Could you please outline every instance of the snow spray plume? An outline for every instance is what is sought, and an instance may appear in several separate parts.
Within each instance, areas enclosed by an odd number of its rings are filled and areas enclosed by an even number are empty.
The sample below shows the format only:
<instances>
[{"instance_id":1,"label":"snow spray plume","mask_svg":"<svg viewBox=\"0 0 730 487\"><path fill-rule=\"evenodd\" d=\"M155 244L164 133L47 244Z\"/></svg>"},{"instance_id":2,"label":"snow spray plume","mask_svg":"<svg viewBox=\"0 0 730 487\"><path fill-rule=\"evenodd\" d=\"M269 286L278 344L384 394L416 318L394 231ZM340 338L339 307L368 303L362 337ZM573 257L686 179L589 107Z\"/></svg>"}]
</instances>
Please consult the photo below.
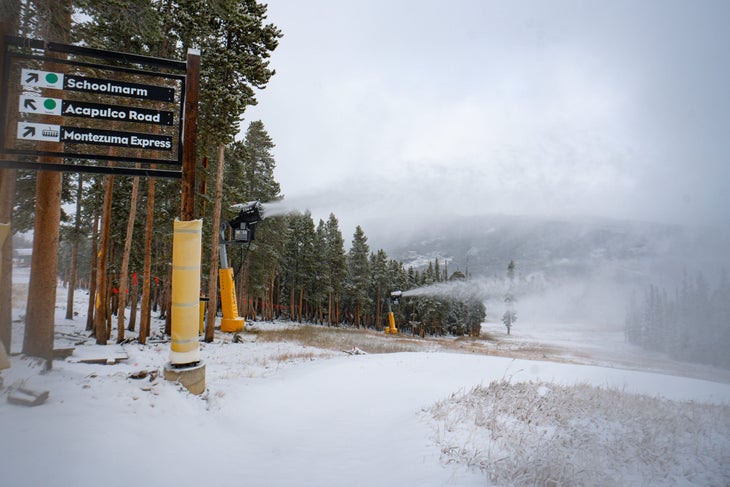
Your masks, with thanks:
<instances>
[{"instance_id":1,"label":"snow spray plume","mask_svg":"<svg viewBox=\"0 0 730 487\"><path fill-rule=\"evenodd\" d=\"M262 203L263 210L263 214L267 217L271 217L284 215L292 213L297 213L300 211L298 209L282 200L277 200L269 202Z\"/></svg>"},{"instance_id":2,"label":"snow spray plume","mask_svg":"<svg viewBox=\"0 0 730 487\"><path fill-rule=\"evenodd\" d=\"M264 203L255 200L245 203L238 203L230 206L232 210L248 212L256 209L260 210L261 215L261 219L271 217L284 215L292 213L297 213L300 211L292 205L287 203L282 200L276 200Z\"/></svg>"},{"instance_id":3,"label":"snow spray plume","mask_svg":"<svg viewBox=\"0 0 730 487\"><path fill-rule=\"evenodd\" d=\"M438 283L402 292L402 297L409 297L427 296L432 297L446 297L463 300L474 299L485 301L496 296L502 297L508 288L504 280L481 278L467 280L458 280Z\"/></svg>"}]
</instances>

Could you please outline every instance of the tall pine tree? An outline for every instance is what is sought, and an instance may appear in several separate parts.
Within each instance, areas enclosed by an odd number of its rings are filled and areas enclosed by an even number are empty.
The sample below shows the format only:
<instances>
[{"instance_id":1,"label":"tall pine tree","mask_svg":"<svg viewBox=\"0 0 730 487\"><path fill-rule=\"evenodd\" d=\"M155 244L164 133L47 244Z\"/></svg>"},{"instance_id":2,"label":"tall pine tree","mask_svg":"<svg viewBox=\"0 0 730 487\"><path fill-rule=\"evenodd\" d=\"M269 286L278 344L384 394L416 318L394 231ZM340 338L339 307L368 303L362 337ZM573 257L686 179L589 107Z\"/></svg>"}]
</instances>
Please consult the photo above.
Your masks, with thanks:
<instances>
[{"instance_id":1,"label":"tall pine tree","mask_svg":"<svg viewBox=\"0 0 730 487\"><path fill-rule=\"evenodd\" d=\"M367 306L368 302L368 287L370 279L369 248L365 234L361 227L358 225L353 235L351 247L347 255L347 279L346 283L349 296L352 303L352 310L354 319L354 323L358 328L363 325L363 313Z\"/></svg>"},{"instance_id":2,"label":"tall pine tree","mask_svg":"<svg viewBox=\"0 0 730 487\"><path fill-rule=\"evenodd\" d=\"M325 239L328 276L329 289L328 304L328 324L334 323L338 325L341 321L340 312L340 305L345 285L345 281L347 274L347 260L344 248L344 240L341 232L339 228L339 223L335 215L331 213L325 225Z\"/></svg>"}]
</instances>

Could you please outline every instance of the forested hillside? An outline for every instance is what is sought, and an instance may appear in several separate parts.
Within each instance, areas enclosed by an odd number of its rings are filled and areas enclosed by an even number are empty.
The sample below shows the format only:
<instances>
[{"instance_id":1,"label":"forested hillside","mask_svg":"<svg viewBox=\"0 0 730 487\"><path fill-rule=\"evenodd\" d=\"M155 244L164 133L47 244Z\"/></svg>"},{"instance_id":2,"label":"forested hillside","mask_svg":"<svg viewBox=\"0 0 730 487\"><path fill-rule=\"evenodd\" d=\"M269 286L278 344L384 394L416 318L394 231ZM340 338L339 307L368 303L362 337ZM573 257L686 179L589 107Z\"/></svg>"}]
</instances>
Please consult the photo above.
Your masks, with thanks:
<instances>
[{"instance_id":1,"label":"forested hillside","mask_svg":"<svg viewBox=\"0 0 730 487\"><path fill-rule=\"evenodd\" d=\"M730 355L726 347L730 340L730 284L724 272L717 285L710 283L700 271L692 278L685 273L680 284L669 290L653 285L647 287L642 296L633 296L627 311L625 330L627 341L649 350L665 352L671 357L680 360L710 364L730 369Z\"/></svg>"}]
</instances>

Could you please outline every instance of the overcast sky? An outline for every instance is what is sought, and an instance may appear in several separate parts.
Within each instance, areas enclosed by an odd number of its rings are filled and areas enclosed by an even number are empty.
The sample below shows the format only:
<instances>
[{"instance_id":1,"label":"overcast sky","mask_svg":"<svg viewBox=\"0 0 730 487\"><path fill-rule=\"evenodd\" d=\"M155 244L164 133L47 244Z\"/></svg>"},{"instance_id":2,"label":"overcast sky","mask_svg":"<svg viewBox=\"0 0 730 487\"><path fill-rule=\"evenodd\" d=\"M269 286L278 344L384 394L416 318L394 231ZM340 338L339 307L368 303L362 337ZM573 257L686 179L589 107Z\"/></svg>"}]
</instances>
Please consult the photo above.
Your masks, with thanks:
<instances>
[{"instance_id":1,"label":"overcast sky","mask_svg":"<svg viewBox=\"0 0 730 487\"><path fill-rule=\"evenodd\" d=\"M348 242L357 223L367 232L377 231L378 221L491 213L523 214L556 217L590 216L670 222L729 223L730 212L730 1L626 1L348 0L269 0L269 19L285 34L270 61L277 73L258 96L259 106L248 109L243 128L251 121L261 119L275 143L276 175L288 202L311 210L316 220L335 212Z\"/></svg>"}]
</instances>

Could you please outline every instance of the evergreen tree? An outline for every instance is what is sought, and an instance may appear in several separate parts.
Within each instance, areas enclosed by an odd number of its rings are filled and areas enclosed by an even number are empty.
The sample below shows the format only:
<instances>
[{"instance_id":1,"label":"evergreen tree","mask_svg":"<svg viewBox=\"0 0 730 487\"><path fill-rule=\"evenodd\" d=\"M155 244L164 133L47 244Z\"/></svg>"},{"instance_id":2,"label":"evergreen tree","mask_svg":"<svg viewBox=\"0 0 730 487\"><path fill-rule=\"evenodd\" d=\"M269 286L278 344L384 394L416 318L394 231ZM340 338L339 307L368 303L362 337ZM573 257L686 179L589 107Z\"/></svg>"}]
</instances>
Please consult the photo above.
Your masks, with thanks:
<instances>
[{"instance_id":1,"label":"evergreen tree","mask_svg":"<svg viewBox=\"0 0 730 487\"><path fill-rule=\"evenodd\" d=\"M274 145L262 122L258 121L250 123L243 141L233 142L227 147L223 197L225 219L232 219L237 212L229 209L231 205L255 200L263 202L275 201L281 198L279 183L274 178L275 161L272 152ZM257 225L256 238L249 246L239 252L229 252L233 269L242 269L237 274L238 279L237 288L240 298L239 308L245 316L253 319L261 312L262 318L265 313L269 319L273 319L274 291L276 276L283 254L286 222L281 218L267 218L264 211L265 219Z\"/></svg>"},{"instance_id":2,"label":"evergreen tree","mask_svg":"<svg viewBox=\"0 0 730 487\"><path fill-rule=\"evenodd\" d=\"M483 302L473 297L468 299L466 303L465 316L464 320L467 326L467 332L474 337L480 337L481 323L486 319L486 308Z\"/></svg>"},{"instance_id":3,"label":"evergreen tree","mask_svg":"<svg viewBox=\"0 0 730 487\"><path fill-rule=\"evenodd\" d=\"M513 260L510 260L507 269L507 289L504 298L506 309L502 317L502 320L506 327L508 336L511 332L511 329L514 323L517 319L517 315L514 309L514 304L516 301L514 294L515 272L516 265Z\"/></svg>"},{"instance_id":4,"label":"evergreen tree","mask_svg":"<svg viewBox=\"0 0 730 487\"><path fill-rule=\"evenodd\" d=\"M329 274L327 280L329 284L328 309L328 324L334 323L339 325L340 321L340 302L345 285L345 279L347 275L347 262L342 234L339 228L339 223L335 215L331 213L325 225L324 232L324 243L326 247L325 253L327 261L327 270Z\"/></svg>"},{"instance_id":5,"label":"evergreen tree","mask_svg":"<svg viewBox=\"0 0 730 487\"><path fill-rule=\"evenodd\" d=\"M243 203L254 200L265 202L273 201L281 197L279 184L274 178L275 161L272 151L275 145L265 129L264 124L260 121L250 122L243 141L237 141L230 144L227 148L226 166L224 170L224 207L228 207L232 204Z\"/></svg>"},{"instance_id":6,"label":"evergreen tree","mask_svg":"<svg viewBox=\"0 0 730 487\"><path fill-rule=\"evenodd\" d=\"M367 239L362 228L358 225L353 235L351 247L347 255L347 279L346 283L347 289L352 305L352 311L354 319L354 323L358 328L363 325L362 321L364 308L366 310L368 303L368 286L370 278L369 253L369 247L367 243Z\"/></svg>"},{"instance_id":7,"label":"evergreen tree","mask_svg":"<svg viewBox=\"0 0 730 487\"><path fill-rule=\"evenodd\" d=\"M402 262L393 259L388 260L388 282L387 289L388 293L395 291L404 291L408 289L408 273L404 268ZM409 320L407 318L406 307L402 299L396 307L391 301L391 307L397 323L402 323ZM390 296L386 296L386 299L391 299Z\"/></svg>"},{"instance_id":8,"label":"evergreen tree","mask_svg":"<svg viewBox=\"0 0 730 487\"><path fill-rule=\"evenodd\" d=\"M212 143L226 142L239 131L240 118L247 106L256 104L254 88L263 89L275 71L270 68L268 58L278 45L278 40L282 35L279 29L271 23L266 24L267 5L251 0L187 0L179 2L177 13L181 18L180 35L183 47L200 47L202 59L207 61L201 65L200 132L207 135Z\"/></svg>"},{"instance_id":9,"label":"evergreen tree","mask_svg":"<svg viewBox=\"0 0 730 487\"><path fill-rule=\"evenodd\" d=\"M385 311L384 307L387 302L389 291L390 277L387 254L381 249L371 255L369 264L371 273L371 301L374 305L373 311L375 318L375 328L379 331L383 329L383 324L382 322Z\"/></svg>"},{"instance_id":10,"label":"evergreen tree","mask_svg":"<svg viewBox=\"0 0 730 487\"><path fill-rule=\"evenodd\" d=\"M326 239L326 229L324 221L320 219L315 232L314 249L315 252L312 267L312 278L310 290L310 295L315 314L315 320L321 324L324 322L324 311L328 305L328 298L331 292L330 274L328 268L329 261L327 253L328 249Z\"/></svg>"},{"instance_id":11,"label":"evergreen tree","mask_svg":"<svg viewBox=\"0 0 730 487\"><path fill-rule=\"evenodd\" d=\"M440 334L449 331L447 321L449 310L449 304L448 299L427 295L425 296L420 296L415 300L414 309L417 319L421 322L423 327L427 327L431 332ZM416 281L418 286L427 286L437 283L439 278L433 261L429 261L427 268L420 275L416 272ZM446 329L443 328L446 324Z\"/></svg>"},{"instance_id":12,"label":"evergreen tree","mask_svg":"<svg viewBox=\"0 0 730 487\"><path fill-rule=\"evenodd\" d=\"M288 236L285 248L285 254L283 270L284 276L282 288L288 297L291 318L301 322L306 318L305 297L309 300L309 292L311 288L313 279L314 261L316 257L315 248L316 233L311 215L308 211L303 214L293 214L288 217Z\"/></svg>"}]
</instances>

